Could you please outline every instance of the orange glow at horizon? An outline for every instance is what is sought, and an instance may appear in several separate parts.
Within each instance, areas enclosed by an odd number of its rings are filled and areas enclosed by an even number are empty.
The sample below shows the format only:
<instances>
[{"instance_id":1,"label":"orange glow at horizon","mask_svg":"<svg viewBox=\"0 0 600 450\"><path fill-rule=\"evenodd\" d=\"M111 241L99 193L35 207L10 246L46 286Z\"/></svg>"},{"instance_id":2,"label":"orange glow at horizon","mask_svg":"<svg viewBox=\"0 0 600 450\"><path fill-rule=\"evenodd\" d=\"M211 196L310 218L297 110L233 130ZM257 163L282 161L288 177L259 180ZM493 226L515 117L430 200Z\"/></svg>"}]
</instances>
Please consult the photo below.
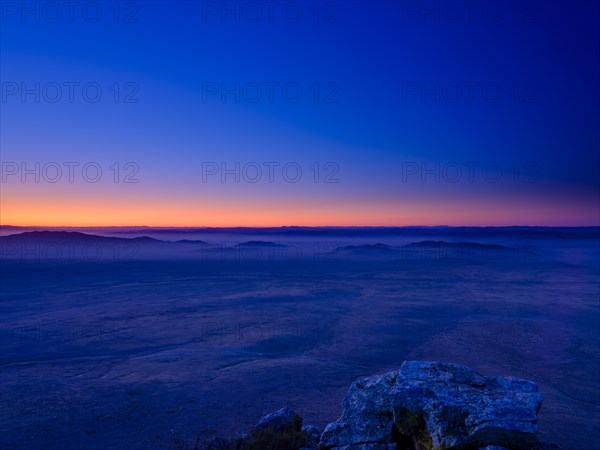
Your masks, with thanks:
<instances>
[{"instance_id":1,"label":"orange glow at horizon","mask_svg":"<svg viewBox=\"0 0 600 450\"><path fill-rule=\"evenodd\" d=\"M133 205L124 203L92 202L54 204L41 202L29 202L25 205L19 202L3 201L0 210L0 224L17 226L80 227L138 226L159 227L253 227L308 226L476 226L544 225L559 226L598 225L598 219L586 205L567 205L570 211L561 210L561 215L550 205L538 205L537 210L527 205L463 202L450 205L444 202L424 204L420 202L398 204L380 203L362 204L358 207L348 204L329 205L325 204L299 204L293 207L280 205L212 204L201 205L179 204L141 204Z\"/></svg>"}]
</instances>

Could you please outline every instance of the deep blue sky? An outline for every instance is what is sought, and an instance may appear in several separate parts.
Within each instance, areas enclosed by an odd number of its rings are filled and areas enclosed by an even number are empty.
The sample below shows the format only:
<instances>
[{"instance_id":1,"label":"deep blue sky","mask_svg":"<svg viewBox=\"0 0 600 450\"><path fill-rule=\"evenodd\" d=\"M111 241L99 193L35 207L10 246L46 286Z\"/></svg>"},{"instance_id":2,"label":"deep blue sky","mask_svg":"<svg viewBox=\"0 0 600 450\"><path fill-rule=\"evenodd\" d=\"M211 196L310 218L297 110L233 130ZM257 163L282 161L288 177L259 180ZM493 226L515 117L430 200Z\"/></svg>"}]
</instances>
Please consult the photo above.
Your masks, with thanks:
<instances>
[{"instance_id":1,"label":"deep blue sky","mask_svg":"<svg viewBox=\"0 0 600 450\"><path fill-rule=\"evenodd\" d=\"M240 8L239 23L234 14L219 15L224 2L120 2L120 20L115 20L111 2L101 2L102 18L93 24L94 9L74 9L72 24L65 6L57 23L50 23L55 12L43 2L25 2L40 9L39 22L32 13L23 17L19 2L2 2L1 73L3 88L1 123L2 162L29 163L97 162L106 174L99 183L65 181L66 175L57 183L21 181L19 174L7 176L2 184L3 224L275 225L350 224L506 224L591 225L599 223L600 73L598 2L498 2L496 12L483 8L490 2L321 1L318 22L314 16L315 2L300 2L303 17L292 23L293 2L275 2L273 20L263 2L227 2L228 8ZM286 181L277 170L275 182L269 183L265 172L257 184L212 176L202 183L202 168L204 163L297 163L304 172L298 184ZM66 86L59 102L7 94L14 87L33 86L37 81L43 87L51 83L100 83L104 96L96 103L86 102L78 87L70 103ZM223 104L219 94L203 97L203 87L237 83L244 87L256 82L263 87L263 98L253 103L242 95L238 103L230 95ZM135 162L139 183L113 183L109 165ZM270 103L267 82L299 84L304 92L299 102L291 103L277 87ZM122 95L128 81L138 88L134 103L114 102L110 86L119 81ZM450 182L456 171L421 177L422 164L442 169L451 163L463 168L457 182ZM336 167L335 183L323 183L324 169ZM437 84L444 89L438 102L431 93L422 98L423 88L433 90ZM321 170L317 184L309 167L317 161ZM464 164L478 163L471 183ZM455 86L460 86L462 97L452 103ZM495 183L489 174L498 167L502 172ZM262 19L251 24L258 3ZM313 96L316 82L322 94L317 102ZM492 102L496 87L501 87L499 100ZM485 178L479 167L493 168ZM515 166L521 167L521 177L515 180Z\"/></svg>"}]
</instances>

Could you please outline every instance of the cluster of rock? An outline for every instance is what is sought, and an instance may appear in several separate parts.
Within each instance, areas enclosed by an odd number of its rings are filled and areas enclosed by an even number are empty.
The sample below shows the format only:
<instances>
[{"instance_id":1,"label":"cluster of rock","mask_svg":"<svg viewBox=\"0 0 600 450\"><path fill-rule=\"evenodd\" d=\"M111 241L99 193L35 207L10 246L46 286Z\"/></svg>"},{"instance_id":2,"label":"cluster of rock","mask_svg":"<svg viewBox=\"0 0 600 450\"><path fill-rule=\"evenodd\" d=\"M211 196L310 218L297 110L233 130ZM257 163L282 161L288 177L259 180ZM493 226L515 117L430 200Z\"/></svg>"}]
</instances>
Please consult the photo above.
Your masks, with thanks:
<instances>
[{"instance_id":1,"label":"cluster of rock","mask_svg":"<svg viewBox=\"0 0 600 450\"><path fill-rule=\"evenodd\" d=\"M513 377L485 377L469 368L455 364L414 361L407 361L396 371L361 379L353 383L342 403L343 411L340 418L326 427L322 434L313 426L303 426L301 417L289 407L263 417L250 433L229 440L214 438L205 444L206 450L284 450L288 449L355 450L393 450L401 449L422 450L445 449L550 449L559 447L553 444L540 444L537 435L537 415L542 403L542 396L533 382Z\"/></svg>"},{"instance_id":2,"label":"cluster of rock","mask_svg":"<svg viewBox=\"0 0 600 450\"><path fill-rule=\"evenodd\" d=\"M261 418L259 422L250 432L239 437L230 439L212 438L204 444L206 450L282 450L313 449L318 447L320 436L319 430L314 425L303 426L301 417L291 408L286 407Z\"/></svg>"}]
</instances>

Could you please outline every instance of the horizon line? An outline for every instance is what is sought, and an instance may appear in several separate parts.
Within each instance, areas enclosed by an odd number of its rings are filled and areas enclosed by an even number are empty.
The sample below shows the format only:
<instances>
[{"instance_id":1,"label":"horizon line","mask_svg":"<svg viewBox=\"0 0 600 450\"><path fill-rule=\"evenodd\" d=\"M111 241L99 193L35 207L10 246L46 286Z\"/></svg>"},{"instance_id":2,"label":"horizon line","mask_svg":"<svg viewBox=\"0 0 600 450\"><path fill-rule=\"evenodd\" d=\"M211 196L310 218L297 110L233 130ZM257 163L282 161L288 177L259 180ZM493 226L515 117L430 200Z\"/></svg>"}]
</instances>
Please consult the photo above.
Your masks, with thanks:
<instances>
[{"instance_id":1,"label":"horizon line","mask_svg":"<svg viewBox=\"0 0 600 450\"><path fill-rule=\"evenodd\" d=\"M588 225L520 225L516 224L510 225L413 225L314 225L284 225L246 226L242 225L234 226L210 226L198 225L180 226L182 225L172 226L130 225L86 225L82 226L72 225L22 225L0 224L0 228L8 227L13 228L65 228L82 229L91 228L95 229L112 228L136 228L159 229L237 229L241 228L250 229L281 228L519 228L600 228L600 224Z\"/></svg>"}]
</instances>

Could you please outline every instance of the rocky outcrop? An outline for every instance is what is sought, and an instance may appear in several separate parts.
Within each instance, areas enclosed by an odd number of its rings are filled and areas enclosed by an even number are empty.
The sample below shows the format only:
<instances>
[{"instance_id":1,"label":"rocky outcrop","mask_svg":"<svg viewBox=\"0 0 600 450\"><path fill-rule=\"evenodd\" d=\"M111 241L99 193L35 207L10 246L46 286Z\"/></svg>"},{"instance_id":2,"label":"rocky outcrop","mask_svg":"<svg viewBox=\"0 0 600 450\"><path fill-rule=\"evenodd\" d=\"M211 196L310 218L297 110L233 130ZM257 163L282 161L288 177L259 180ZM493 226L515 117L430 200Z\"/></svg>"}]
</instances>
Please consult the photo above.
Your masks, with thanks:
<instances>
[{"instance_id":1,"label":"rocky outcrop","mask_svg":"<svg viewBox=\"0 0 600 450\"><path fill-rule=\"evenodd\" d=\"M291 450L303 448L317 448L320 432L314 425L302 426L302 419L292 408L286 407L261 418L258 423L249 433L233 439L212 438L204 444L204 450Z\"/></svg>"},{"instance_id":2,"label":"rocky outcrop","mask_svg":"<svg viewBox=\"0 0 600 450\"><path fill-rule=\"evenodd\" d=\"M286 450L310 449L333 450L448 450L555 449L560 447L539 443L537 435L537 415L542 403L542 397L534 382L512 377L486 377L469 368L455 364L417 361L406 361L398 370L381 375L360 379L353 383L342 403L343 412L340 419L328 425L321 435L315 426L302 426L302 418L289 407L263 417L249 433L238 438L227 440L215 438L205 443L205 448L212 450Z\"/></svg>"},{"instance_id":3,"label":"rocky outcrop","mask_svg":"<svg viewBox=\"0 0 600 450\"><path fill-rule=\"evenodd\" d=\"M542 402L542 396L533 382L512 377L485 377L468 368L456 364L407 361L396 371L359 380L352 385L342 404L343 410L341 418L327 426L321 438L320 445L325 449L363 449L365 445L385 446L395 444L402 448L433 449L475 449L491 445L509 447L515 449L531 449L538 445L537 430L537 414Z\"/></svg>"}]
</instances>

